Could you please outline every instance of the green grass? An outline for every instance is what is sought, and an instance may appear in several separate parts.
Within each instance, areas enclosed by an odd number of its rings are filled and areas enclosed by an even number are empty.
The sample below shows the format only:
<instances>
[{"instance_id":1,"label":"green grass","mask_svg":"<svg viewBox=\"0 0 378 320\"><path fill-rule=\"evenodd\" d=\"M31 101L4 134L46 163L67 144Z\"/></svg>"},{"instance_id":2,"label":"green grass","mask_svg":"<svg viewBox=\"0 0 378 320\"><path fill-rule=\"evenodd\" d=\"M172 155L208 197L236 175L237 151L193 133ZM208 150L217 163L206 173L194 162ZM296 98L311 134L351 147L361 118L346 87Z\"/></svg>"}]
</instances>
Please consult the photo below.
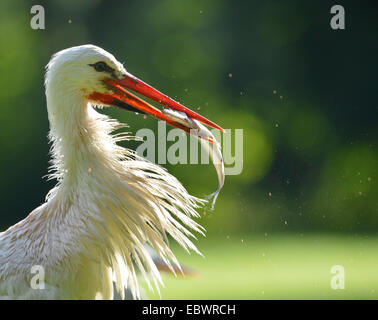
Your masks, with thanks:
<instances>
[{"instance_id":1,"label":"green grass","mask_svg":"<svg viewBox=\"0 0 378 320\"><path fill-rule=\"evenodd\" d=\"M197 271L198 276L182 278L168 275L164 275L165 288L161 288L162 299L378 299L378 237L372 237L313 235L292 235L262 235L243 239L235 236L210 239L202 238L198 243L199 248L205 256L205 259L195 254L187 255L184 251L174 246L174 251L182 264L190 266ZM332 275L330 271L333 265L342 265L345 269L345 290L335 290L331 288L330 283ZM159 299L159 295L148 293L149 298Z\"/></svg>"}]
</instances>

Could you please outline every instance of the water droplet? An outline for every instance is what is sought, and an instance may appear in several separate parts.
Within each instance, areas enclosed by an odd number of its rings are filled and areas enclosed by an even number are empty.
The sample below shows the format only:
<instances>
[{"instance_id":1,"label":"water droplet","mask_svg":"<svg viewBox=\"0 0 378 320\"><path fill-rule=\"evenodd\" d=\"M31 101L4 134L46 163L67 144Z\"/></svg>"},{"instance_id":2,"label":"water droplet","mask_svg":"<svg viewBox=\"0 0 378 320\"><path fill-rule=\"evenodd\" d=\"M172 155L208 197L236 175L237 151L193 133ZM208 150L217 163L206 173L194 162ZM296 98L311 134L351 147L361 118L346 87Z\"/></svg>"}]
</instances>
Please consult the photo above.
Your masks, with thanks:
<instances>
[{"instance_id":1,"label":"water droplet","mask_svg":"<svg viewBox=\"0 0 378 320\"><path fill-rule=\"evenodd\" d=\"M92 172L92 168L88 168L88 172L91 173Z\"/></svg>"},{"instance_id":2,"label":"water droplet","mask_svg":"<svg viewBox=\"0 0 378 320\"><path fill-rule=\"evenodd\" d=\"M273 94L276 94L278 92L275 90L273 90Z\"/></svg>"},{"instance_id":3,"label":"water droplet","mask_svg":"<svg viewBox=\"0 0 378 320\"><path fill-rule=\"evenodd\" d=\"M270 191L268 194L271 198L272 194Z\"/></svg>"},{"instance_id":4,"label":"water droplet","mask_svg":"<svg viewBox=\"0 0 378 320\"><path fill-rule=\"evenodd\" d=\"M228 76L230 78L232 78L233 74L232 76L232 73L229 73Z\"/></svg>"}]
</instances>

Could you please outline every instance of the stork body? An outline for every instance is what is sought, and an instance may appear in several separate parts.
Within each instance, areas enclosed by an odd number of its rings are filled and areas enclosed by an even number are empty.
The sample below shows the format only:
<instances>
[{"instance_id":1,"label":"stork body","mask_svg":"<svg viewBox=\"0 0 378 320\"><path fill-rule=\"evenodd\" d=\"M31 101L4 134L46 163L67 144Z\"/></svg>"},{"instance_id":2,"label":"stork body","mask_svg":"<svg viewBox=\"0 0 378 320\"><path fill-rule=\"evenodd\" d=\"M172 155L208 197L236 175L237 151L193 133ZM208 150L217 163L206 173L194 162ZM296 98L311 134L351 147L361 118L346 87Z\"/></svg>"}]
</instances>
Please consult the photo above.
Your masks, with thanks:
<instances>
[{"instance_id":1,"label":"stork body","mask_svg":"<svg viewBox=\"0 0 378 320\"><path fill-rule=\"evenodd\" d=\"M152 107L127 91L122 96L117 87L110 87L111 81L130 87L141 80L132 77L112 55L97 46L85 45L64 50L54 55L47 67L45 86L50 129L49 137L52 143L52 168L51 177L57 179L57 184L46 197L46 202L34 210L23 220L0 234L0 298L9 299L112 299L114 287L122 294L127 287L135 297L139 298L139 289L136 272L136 267L146 280L157 286L161 281L160 274L144 244L148 243L168 265L178 263L168 245L166 235L168 234L186 249L198 251L190 239L191 231L202 232L202 228L191 218L199 215L195 210L203 201L188 194L180 182L163 168L137 156L133 151L119 146L117 142L128 137L120 135L111 135L113 131L123 126L119 122L97 112L92 105L116 105L142 111L160 118L160 114L156 115L143 108ZM41 266L44 271L44 289L32 289L33 266ZM148 92L133 88L149 97Z\"/></svg>"}]
</instances>

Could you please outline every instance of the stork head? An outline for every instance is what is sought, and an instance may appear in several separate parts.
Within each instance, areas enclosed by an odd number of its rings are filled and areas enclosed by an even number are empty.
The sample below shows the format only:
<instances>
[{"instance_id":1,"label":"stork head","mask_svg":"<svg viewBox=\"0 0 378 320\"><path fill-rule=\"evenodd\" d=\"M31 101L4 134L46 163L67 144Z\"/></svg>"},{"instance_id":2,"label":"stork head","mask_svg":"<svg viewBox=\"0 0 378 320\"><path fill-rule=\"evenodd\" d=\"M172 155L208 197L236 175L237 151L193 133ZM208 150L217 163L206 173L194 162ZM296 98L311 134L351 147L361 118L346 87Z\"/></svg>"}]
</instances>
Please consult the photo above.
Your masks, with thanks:
<instances>
[{"instance_id":1,"label":"stork head","mask_svg":"<svg viewBox=\"0 0 378 320\"><path fill-rule=\"evenodd\" d=\"M129 91L129 89L168 108L185 114L188 118L196 120L205 124L223 131L221 127L170 98L134 76L127 72L123 65L111 54L99 47L92 45L84 45L62 50L54 55L47 66L46 80L45 81L47 98L60 89L56 87L64 87L64 92L69 92L74 95L78 95L89 102L97 105L114 106L127 110L150 115L164 121L173 126L184 130L189 133L191 128L162 112L157 108L148 103ZM54 97L54 99L63 99L63 97Z\"/></svg>"}]
</instances>

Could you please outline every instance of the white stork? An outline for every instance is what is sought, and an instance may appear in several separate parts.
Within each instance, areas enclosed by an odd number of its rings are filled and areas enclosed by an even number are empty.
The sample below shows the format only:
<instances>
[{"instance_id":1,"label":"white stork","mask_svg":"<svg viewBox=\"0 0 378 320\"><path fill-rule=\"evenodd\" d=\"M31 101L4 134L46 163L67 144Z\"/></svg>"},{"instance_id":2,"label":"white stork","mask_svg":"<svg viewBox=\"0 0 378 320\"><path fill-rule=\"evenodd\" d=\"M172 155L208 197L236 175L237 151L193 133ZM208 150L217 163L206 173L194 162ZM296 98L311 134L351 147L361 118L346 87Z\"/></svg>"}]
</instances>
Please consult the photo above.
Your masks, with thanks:
<instances>
[{"instance_id":1,"label":"white stork","mask_svg":"<svg viewBox=\"0 0 378 320\"><path fill-rule=\"evenodd\" d=\"M140 297L136 269L153 288L162 283L159 272L145 244L149 244L163 261L173 270L179 264L167 243L167 234L187 250L199 251L189 239L193 236L192 231L202 233L203 228L191 218L199 216L195 209L203 204L203 200L189 195L180 182L163 168L136 155L133 151L117 145L118 141L128 139L125 134L111 134L114 130L124 127L119 122L95 111L95 105L113 106L150 115L188 132L194 128L202 130L207 140L214 141L200 123L222 130L219 126L185 107L128 73L123 66L113 55L94 45L83 45L60 51L52 57L46 68L45 84L50 133L52 164L50 177L57 179L57 185L46 195L46 202L34 210L23 220L0 234L0 298L11 299L112 299L114 287L123 297L126 287L136 299ZM32 266L41 266L45 272L43 289L31 288ZM169 108L162 112L126 90L128 88Z\"/></svg>"}]
</instances>

